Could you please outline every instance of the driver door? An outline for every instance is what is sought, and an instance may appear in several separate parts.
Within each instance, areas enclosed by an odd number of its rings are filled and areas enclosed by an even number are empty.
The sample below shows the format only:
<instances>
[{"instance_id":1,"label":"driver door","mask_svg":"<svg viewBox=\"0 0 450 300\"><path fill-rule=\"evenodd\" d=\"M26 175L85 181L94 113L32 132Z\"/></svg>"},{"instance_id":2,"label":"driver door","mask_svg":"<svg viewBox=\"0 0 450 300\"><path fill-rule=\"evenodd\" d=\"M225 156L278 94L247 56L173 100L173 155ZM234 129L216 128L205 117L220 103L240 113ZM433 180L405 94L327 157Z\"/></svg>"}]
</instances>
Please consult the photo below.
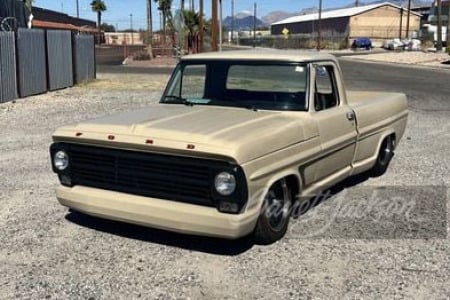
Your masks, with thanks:
<instances>
[{"instance_id":1,"label":"driver door","mask_svg":"<svg viewBox=\"0 0 450 300\"><path fill-rule=\"evenodd\" d=\"M322 180L328 177L333 176L332 180L335 181L336 175L339 180L348 177L351 171L351 166L355 150L357 135L355 115L353 110L345 102L345 95L341 92L342 86L337 80L336 74L338 71L336 67L333 63L314 64L315 82L313 115L318 125L321 144L321 149L319 167L316 174L316 181Z\"/></svg>"}]
</instances>

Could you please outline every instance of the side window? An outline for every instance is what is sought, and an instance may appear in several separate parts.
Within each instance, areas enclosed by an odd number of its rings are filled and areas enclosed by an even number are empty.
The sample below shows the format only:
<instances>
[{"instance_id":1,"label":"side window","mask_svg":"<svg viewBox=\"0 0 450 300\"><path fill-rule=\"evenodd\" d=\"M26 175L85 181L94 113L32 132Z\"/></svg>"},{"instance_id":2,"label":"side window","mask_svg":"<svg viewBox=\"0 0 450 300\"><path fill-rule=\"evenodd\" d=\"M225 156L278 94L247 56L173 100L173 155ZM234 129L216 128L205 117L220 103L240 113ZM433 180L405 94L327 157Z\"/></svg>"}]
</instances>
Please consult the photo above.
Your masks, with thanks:
<instances>
[{"instance_id":1,"label":"side window","mask_svg":"<svg viewBox=\"0 0 450 300\"><path fill-rule=\"evenodd\" d=\"M318 111L338 106L338 94L336 86L336 82L334 74L334 70L332 66L316 66L316 70L315 91L314 100L315 110Z\"/></svg>"},{"instance_id":2,"label":"side window","mask_svg":"<svg viewBox=\"0 0 450 300\"><path fill-rule=\"evenodd\" d=\"M182 82L181 97L185 99L200 99L204 97L205 89L206 65L186 65L183 71Z\"/></svg>"}]
</instances>

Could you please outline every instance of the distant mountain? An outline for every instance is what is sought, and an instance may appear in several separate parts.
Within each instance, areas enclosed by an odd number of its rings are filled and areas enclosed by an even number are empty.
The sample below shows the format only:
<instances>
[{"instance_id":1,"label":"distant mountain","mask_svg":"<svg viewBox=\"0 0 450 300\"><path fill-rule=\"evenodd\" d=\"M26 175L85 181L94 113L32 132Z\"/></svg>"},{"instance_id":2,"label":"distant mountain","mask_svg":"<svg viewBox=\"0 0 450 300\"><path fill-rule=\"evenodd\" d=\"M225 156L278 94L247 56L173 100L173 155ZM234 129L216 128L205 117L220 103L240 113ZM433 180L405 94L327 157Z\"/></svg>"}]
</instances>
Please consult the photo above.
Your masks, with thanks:
<instances>
[{"instance_id":1,"label":"distant mountain","mask_svg":"<svg viewBox=\"0 0 450 300\"><path fill-rule=\"evenodd\" d=\"M239 19L236 15L234 21L234 30L238 31L241 30L252 30L254 26L254 18L251 14L246 16L241 16ZM233 22L231 17L229 16L223 20L223 25L227 30L231 30ZM261 20L257 18L256 19L256 26L257 28L261 27L268 26L266 23Z\"/></svg>"},{"instance_id":2,"label":"distant mountain","mask_svg":"<svg viewBox=\"0 0 450 300\"><path fill-rule=\"evenodd\" d=\"M312 6L314 7L304 8L296 15L305 15L314 13L318 12L318 7L314 6Z\"/></svg>"},{"instance_id":3,"label":"distant mountain","mask_svg":"<svg viewBox=\"0 0 450 300\"><path fill-rule=\"evenodd\" d=\"M265 16L260 19L265 23L270 25L271 24L285 19L299 14L295 13L291 13L283 11L275 11L271 12Z\"/></svg>"},{"instance_id":4,"label":"distant mountain","mask_svg":"<svg viewBox=\"0 0 450 300\"><path fill-rule=\"evenodd\" d=\"M236 14L235 15L235 19L241 19L249 16L253 16L252 12L248 11L244 11L246 10L240 12Z\"/></svg>"}]
</instances>

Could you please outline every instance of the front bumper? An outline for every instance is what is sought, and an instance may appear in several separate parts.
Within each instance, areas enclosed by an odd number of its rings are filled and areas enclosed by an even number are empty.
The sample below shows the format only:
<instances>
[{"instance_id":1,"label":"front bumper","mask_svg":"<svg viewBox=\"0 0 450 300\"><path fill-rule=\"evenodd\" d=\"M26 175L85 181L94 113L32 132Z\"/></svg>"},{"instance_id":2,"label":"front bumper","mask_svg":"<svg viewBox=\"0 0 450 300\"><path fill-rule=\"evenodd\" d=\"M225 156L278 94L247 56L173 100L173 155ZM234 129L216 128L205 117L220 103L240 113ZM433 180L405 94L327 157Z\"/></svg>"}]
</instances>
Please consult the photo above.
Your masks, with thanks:
<instances>
[{"instance_id":1,"label":"front bumper","mask_svg":"<svg viewBox=\"0 0 450 300\"><path fill-rule=\"evenodd\" d=\"M69 187L59 186L56 191L58 201L63 205L75 210L94 216L166 230L182 233L235 239L246 235L252 232L256 224L260 211L256 208L237 215L221 213L215 208L140 196L81 186Z\"/></svg>"}]
</instances>

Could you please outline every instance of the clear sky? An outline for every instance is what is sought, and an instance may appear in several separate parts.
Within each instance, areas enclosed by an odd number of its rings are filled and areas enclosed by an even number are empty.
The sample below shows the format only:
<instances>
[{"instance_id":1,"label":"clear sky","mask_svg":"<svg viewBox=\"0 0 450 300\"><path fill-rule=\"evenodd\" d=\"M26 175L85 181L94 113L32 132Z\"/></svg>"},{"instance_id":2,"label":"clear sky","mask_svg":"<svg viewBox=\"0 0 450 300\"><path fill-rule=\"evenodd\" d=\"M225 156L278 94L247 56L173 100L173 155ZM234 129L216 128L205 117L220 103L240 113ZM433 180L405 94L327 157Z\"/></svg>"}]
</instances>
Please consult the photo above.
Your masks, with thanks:
<instances>
[{"instance_id":1,"label":"clear sky","mask_svg":"<svg viewBox=\"0 0 450 300\"><path fill-rule=\"evenodd\" d=\"M130 28L130 14L133 14L133 20L134 28L146 28L146 0L104 0L108 9L103 15L103 21L113 25L122 29ZM304 8L318 6L318 1L282 0L256 0L258 8L257 17L262 17L271 11L280 10L291 12L297 12ZM76 16L76 0L35 0L34 5L40 7L54 10L66 13L70 15ZM89 5L92 0L78 0L80 9L80 17L93 20L96 20L96 15L91 10ZM253 6L254 0L235 0L235 13L243 11L253 12ZM337 7L355 2L351 0L323 0L323 8ZM160 19L156 3L153 6L153 23L154 29L158 29L160 25ZM222 0L223 4L223 18L231 14L231 0ZM210 17L211 7L211 1L204 0L206 17ZM180 0L173 0L173 5L174 9L180 6ZM195 0L195 8L198 9L198 0ZM185 0L187 6L190 0Z\"/></svg>"}]
</instances>

